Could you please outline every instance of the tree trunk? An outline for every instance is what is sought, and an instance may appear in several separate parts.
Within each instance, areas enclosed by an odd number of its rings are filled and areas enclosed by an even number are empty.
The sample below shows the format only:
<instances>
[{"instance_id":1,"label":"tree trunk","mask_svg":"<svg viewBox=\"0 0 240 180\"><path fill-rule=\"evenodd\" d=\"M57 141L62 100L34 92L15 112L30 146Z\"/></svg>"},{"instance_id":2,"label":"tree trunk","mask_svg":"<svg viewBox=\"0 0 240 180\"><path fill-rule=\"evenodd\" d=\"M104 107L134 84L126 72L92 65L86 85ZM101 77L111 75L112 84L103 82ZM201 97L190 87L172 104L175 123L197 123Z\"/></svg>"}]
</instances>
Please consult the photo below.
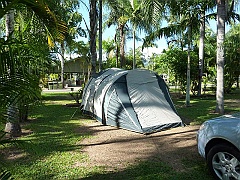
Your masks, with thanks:
<instances>
[{"instance_id":1,"label":"tree trunk","mask_svg":"<svg viewBox=\"0 0 240 180\"><path fill-rule=\"evenodd\" d=\"M187 68L187 80L186 95L186 105L187 107L190 106L190 59L191 43L191 27L189 27L188 30L188 53Z\"/></svg>"},{"instance_id":2,"label":"tree trunk","mask_svg":"<svg viewBox=\"0 0 240 180\"><path fill-rule=\"evenodd\" d=\"M19 120L20 122L24 122L27 121L29 109L29 105L22 102L21 104L22 105L18 107L19 113Z\"/></svg>"},{"instance_id":3,"label":"tree trunk","mask_svg":"<svg viewBox=\"0 0 240 180\"><path fill-rule=\"evenodd\" d=\"M202 79L204 64L204 46L205 30L205 9L201 15L200 24L200 33L199 50L199 72L198 89L198 96L201 96L202 92Z\"/></svg>"},{"instance_id":4,"label":"tree trunk","mask_svg":"<svg viewBox=\"0 0 240 180\"><path fill-rule=\"evenodd\" d=\"M14 27L14 10L10 10L6 15L6 19L5 22L6 20L5 26L6 24L6 38L10 38L9 37L12 33L12 37L13 37Z\"/></svg>"},{"instance_id":5,"label":"tree trunk","mask_svg":"<svg viewBox=\"0 0 240 180\"><path fill-rule=\"evenodd\" d=\"M120 38L120 66L121 68L125 68L126 67L125 54L124 56L125 52L124 53L125 45L125 39L124 28L124 24L120 24L119 26Z\"/></svg>"},{"instance_id":6,"label":"tree trunk","mask_svg":"<svg viewBox=\"0 0 240 180\"><path fill-rule=\"evenodd\" d=\"M118 39L119 41L118 34L119 33L116 33L114 39L114 40L116 44L116 54L115 52L116 56L116 66L114 67L118 67L119 53L119 44ZM119 28L116 30L119 31Z\"/></svg>"},{"instance_id":7,"label":"tree trunk","mask_svg":"<svg viewBox=\"0 0 240 180\"><path fill-rule=\"evenodd\" d=\"M7 113L8 119L7 117L7 122L5 128L5 132L11 133L9 135L13 137L20 136L22 133L19 121L19 115L17 107L17 105L13 104L11 104L8 108ZM13 39L14 35L14 10L10 10L6 15L6 21L5 19L6 29L6 38L9 38L10 34Z\"/></svg>"},{"instance_id":8,"label":"tree trunk","mask_svg":"<svg viewBox=\"0 0 240 180\"><path fill-rule=\"evenodd\" d=\"M237 77L237 87L239 90L239 79L240 77L238 75Z\"/></svg>"},{"instance_id":9,"label":"tree trunk","mask_svg":"<svg viewBox=\"0 0 240 180\"><path fill-rule=\"evenodd\" d=\"M225 0L217 0L217 63L216 61L217 67L217 81L216 100L216 112L220 114L224 114L224 47L225 29L225 21L226 13Z\"/></svg>"},{"instance_id":10,"label":"tree trunk","mask_svg":"<svg viewBox=\"0 0 240 180\"><path fill-rule=\"evenodd\" d=\"M16 137L21 136L22 132L21 127L19 121L19 112L17 107L13 105L10 105L8 108L7 113L8 119L7 117L7 122L5 128L5 132L8 132L9 133L11 137Z\"/></svg>"},{"instance_id":11,"label":"tree trunk","mask_svg":"<svg viewBox=\"0 0 240 180\"><path fill-rule=\"evenodd\" d=\"M102 69L102 0L99 0L99 71L103 70Z\"/></svg>"},{"instance_id":12,"label":"tree trunk","mask_svg":"<svg viewBox=\"0 0 240 180\"><path fill-rule=\"evenodd\" d=\"M60 52L61 50L60 55L61 69L61 78L62 88L64 89L65 88L64 79L64 60L65 62L64 58L65 50L64 46L64 42L62 42L61 45Z\"/></svg>"},{"instance_id":13,"label":"tree trunk","mask_svg":"<svg viewBox=\"0 0 240 180\"><path fill-rule=\"evenodd\" d=\"M116 67L118 67L119 61L119 47L117 43L116 52Z\"/></svg>"},{"instance_id":14,"label":"tree trunk","mask_svg":"<svg viewBox=\"0 0 240 180\"><path fill-rule=\"evenodd\" d=\"M135 69L136 68L136 64L135 51L135 32L136 34L135 30L135 26L133 24L133 68L131 69Z\"/></svg>"},{"instance_id":15,"label":"tree trunk","mask_svg":"<svg viewBox=\"0 0 240 180\"><path fill-rule=\"evenodd\" d=\"M92 76L96 74L96 63L97 59L96 46L96 42L97 26L97 15L96 4L96 0L90 0L90 46L91 62L91 74Z\"/></svg>"}]
</instances>

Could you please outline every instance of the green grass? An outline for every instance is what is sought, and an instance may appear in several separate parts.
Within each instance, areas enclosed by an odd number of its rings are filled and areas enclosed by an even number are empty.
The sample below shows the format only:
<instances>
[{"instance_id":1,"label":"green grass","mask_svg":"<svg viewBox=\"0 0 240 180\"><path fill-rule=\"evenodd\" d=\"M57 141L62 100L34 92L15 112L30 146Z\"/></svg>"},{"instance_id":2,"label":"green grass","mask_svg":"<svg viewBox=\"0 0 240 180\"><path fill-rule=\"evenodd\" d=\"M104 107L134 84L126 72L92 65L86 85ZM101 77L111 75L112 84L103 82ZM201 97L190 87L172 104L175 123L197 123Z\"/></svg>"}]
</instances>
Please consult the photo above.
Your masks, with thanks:
<instances>
[{"instance_id":1,"label":"green grass","mask_svg":"<svg viewBox=\"0 0 240 180\"><path fill-rule=\"evenodd\" d=\"M127 179L142 180L175 180L213 180L208 172L206 168L205 163L194 160L193 159L190 167L189 162L183 162L183 163L186 168L186 170L182 172L177 171L169 166L165 163L161 162L157 159L156 159L152 161L144 161L140 162L136 165L132 166L129 166L126 170L104 174L98 173L86 178L82 178L85 180L106 180L110 179L119 180Z\"/></svg>"},{"instance_id":2,"label":"green grass","mask_svg":"<svg viewBox=\"0 0 240 180\"><path fill-rule=\"evenodd\" d=\"M99 172L98 167L91 169L84 167L78 167L77 164L89 161L87 155L81 152L82 147L77 144L81 139L90 137L90 134L78 133L77 134L76 129L81 126L80 118L83 119L80 113L76 113L72 120L71 118L72 114L78 109L74 108L66 107L65 104L70 103L74 103L69 96L69 94L60 94L44 94L43 98L44 100L44 104L35 108L31 112L31 120L23 126L23 128L32 132L32 133L19 139L17 144L10 145L3 150L16 153L16 149L22 149L18 159L17 155L13 160L6 161L7 165L15 179L74 179L85 176L87 174L97 171Z\"/></svg>"},{"instance_id":3,"label":"green grass","mask_svg":"<svg viewBox=\"0 0 240 180\"><path fill-rule=\"evenodd\" d=\"M197 124L201 124L205 121L212 118L219 116L219 115L215 113L216 103L216 99L214 95L207 95L200 98L198 97L191 97L190 106L191 107L186 107L185 105L185 101L184 97L177 99L173 99L176 108L180 116L182 117L183 121L186 121L186 124L196 125ZM240 99L240 90L236 90L231 93L225 95L225 112L226 114L230 114L235 112L240 111L240 107L239 102L235 101Z\"/></svg>"},{"instance_id":4,"label":"green grass","mask_svg":"<svg viewBox=\"0 0 240 180\"><path fill-rule=\"evenodd\" d=\"M184 173L171 168L168 164L157 159L146 161L141 161L135 165L130 166L124 170L117 170L113 172L105 172L103 167L94 166L96 167L79 166L79 164L86 163L89 161L88 155L82 152L82 148L78 142L85 138L91 138L92 134L80 130L83 122L91 124L92 120L85 117L78 110L71 120L71 117L77 109L76 107L66 107L65 104L76 103L68 93L60 93L56 94L43 94L43 104L31 109L29 122L25 123L23 126L27 133L24 137L19 138L17 143L2 147L0 145L0 153L11 155L15 154L14 158L4 159L0 155L0 159L4 164L9 169L15 179L23 180L68 179L133 179L141 180L150 179L166 179L175 180L188 179L194 180L211 179L205 164L204 160L200 161L197 159L182 159L182 163L185 168ZM215 103L215 96L207 96L200 98L191 98L191 107L185 107L185 103L184 99L173 99L178 112L182 118L192 124L199 124L208 119L219 115L214 113ZM240 90L225 96L226 103L225 109L228 114L236 111L240 111L240 107L235 100L240 98Z\"/></svg>"}]
</instances>

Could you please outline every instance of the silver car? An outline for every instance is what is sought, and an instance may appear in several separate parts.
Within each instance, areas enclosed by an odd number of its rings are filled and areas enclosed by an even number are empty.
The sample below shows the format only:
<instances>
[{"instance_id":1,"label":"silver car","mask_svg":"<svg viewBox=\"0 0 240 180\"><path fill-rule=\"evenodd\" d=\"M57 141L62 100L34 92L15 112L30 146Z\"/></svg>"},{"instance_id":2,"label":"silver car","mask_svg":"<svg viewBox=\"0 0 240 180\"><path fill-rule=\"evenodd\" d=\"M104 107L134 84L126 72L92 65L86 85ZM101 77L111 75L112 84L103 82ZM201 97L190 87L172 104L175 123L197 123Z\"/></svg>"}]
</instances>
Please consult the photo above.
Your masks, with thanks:
<instances>
[{"instance_id":1,"label":"silver car","mask_svg":"<svg viewBox=\"0 0 240 180\"><path fill-rule=\"evenodd\" d=\"M197 135L198 147L198 151L200 155L206 159L209 169L216 179L228 180L229 179L240 179L240 112L232 115L226 115L209 120L203 123L200 128Z\"/></svg>"}]
</instances>

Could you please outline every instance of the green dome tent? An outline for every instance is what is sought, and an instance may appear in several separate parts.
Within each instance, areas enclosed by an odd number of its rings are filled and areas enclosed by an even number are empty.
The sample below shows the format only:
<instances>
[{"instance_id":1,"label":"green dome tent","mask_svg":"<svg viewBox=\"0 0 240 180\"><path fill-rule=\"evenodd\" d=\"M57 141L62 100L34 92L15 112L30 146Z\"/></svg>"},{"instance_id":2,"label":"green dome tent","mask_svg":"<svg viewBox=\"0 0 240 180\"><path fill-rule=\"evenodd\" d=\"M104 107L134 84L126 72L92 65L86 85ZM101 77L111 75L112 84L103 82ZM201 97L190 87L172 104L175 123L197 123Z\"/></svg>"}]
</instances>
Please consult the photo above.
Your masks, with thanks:
<instances>
[{"instance_id":1,"label":"green dome tent","mask_svg":"<svg viewBox=\"0 0 240 180\"><path fill-rule=\"evenodd\" d=\"M114 68L100 72L96 77L91 78L84 88L82 102L81 106L84 113L88 114L94 117L104 125L110 125L129 130L146 134L173 127L182 126L182 120L178 115L169 94L167 86L164 80L157 74L151 71L143 69L125 70Z\"/></svg>"}]
</instances>

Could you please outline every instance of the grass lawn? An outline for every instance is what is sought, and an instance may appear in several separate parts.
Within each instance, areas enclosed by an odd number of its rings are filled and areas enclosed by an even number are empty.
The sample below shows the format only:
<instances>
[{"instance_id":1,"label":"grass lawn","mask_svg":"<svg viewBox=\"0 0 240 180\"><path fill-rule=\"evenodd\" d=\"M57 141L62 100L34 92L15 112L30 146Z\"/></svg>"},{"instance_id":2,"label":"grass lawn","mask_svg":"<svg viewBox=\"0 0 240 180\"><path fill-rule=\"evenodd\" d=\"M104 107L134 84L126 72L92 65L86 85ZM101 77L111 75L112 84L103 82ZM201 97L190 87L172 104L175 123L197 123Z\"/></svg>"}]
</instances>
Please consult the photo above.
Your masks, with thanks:
<instances>
[{"instance_id":1,"label":"grass lawn","mask_svg":"<svg viewBox=\"0 0 240 180\"><path fill-rule=\"evenodd\" d=\"M197 97L191 97L190 107L186 107L185 105L185 101L184 97L178 98L173 98L173 101L177 110L179 114L182 118L184 122L184 120L188 123L192 125L197 124L201 124L205 121L211 118L213 118L219 116L218 114L214 113L216 106L216 100L215 95L203 95L201 98ZM239 102L240 98L240 90L238 89L229 94L225 94L225 100L224 104L225 108L225 114L231 114L235 112L240 111L240 106Z\"/></svg>"},{"instance_id":2,"label":"grass lawn","mask_svg":"<svg viewBox=\"0 0 240 180\"><path fill-rule=\"evenodd\" d=\"M89 161L89 157L83 152L81 146L77 143L85 138L92 138L92 134L76 131L83 123L90 123L94 120L82 116L81 112L75 107L67 107L65 104L76 103L68 93L57 93L53 94L47 93L43 95L43 104L31 109L29 121L23 124L24 134L16 143L5 146L0 146L0 166L3 165L10 171L15 179L21 180L72 179L150 179L170 179L174 180L185 179L210 179L204 161L198 162L194 159L190 162L183 159L182 163L189 171L188 173L184 172L178 172L173 169L164 162L154 161L140 162L133 166L129 166L125 171L105 172L104 167L94 166L96 167L79 166L79 164L83 164ZM180 116L191 124L199 124L208 119L219 115L213 113L215 106L215 96L208 96L200 98L191 98L191 107L186 108L184 105L184 99L173 99ZM225 106L226 113L232 113L240 110L240 106L236 100L240 100L240 92L239 90L225 96ZM74 113L76 114L71 118Z\"/></svg>"}]
</instances>

